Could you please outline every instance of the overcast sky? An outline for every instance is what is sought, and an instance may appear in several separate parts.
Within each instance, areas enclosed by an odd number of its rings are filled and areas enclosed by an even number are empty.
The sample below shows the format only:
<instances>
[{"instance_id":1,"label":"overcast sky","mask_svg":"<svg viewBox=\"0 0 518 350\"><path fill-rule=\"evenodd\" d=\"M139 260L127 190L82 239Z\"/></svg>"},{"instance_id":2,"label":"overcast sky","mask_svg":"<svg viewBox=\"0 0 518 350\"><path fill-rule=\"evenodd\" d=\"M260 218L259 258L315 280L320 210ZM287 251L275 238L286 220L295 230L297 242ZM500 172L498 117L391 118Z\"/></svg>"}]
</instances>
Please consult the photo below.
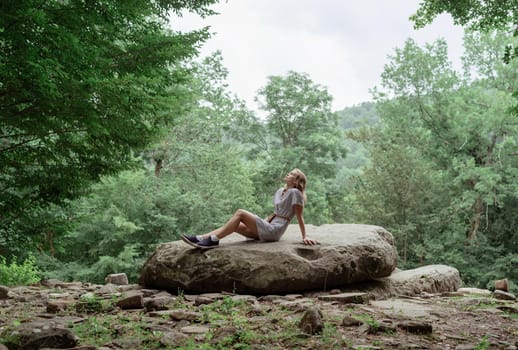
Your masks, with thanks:
<instances>
[{"instance_id":1,"label":"overcast sky","mask_svg":"<svg viewBox=\"0 0 518 350\"><path fill-rule=\"evenodd\" d=\"M413 25L408 19L418 8L419 0L224 0L212 8L220 14L204 19L188 14L180 18L171 18L171 28L183 31L210 26L213 37L202 46L201 55L206 56L217 50L222 51L223 63L229 71L228 83L232 92L245 101L250 109L258 110L254 98L260 88L265 86L268 77L272 75L284 75L291 70L308 73L313 82L325 86L333 97L333 109L338 110L372 99L369 90L379 84L382 71L388 55L392 55L397 47L403 47L405 39L412 38L421 44L443 38L448 42L450 58L455 67L460 67L460 57L462 53L462 29L453 25L450 15L442 15L432 25L417 31L413 29Z\"/></svg>"}]
</instances>

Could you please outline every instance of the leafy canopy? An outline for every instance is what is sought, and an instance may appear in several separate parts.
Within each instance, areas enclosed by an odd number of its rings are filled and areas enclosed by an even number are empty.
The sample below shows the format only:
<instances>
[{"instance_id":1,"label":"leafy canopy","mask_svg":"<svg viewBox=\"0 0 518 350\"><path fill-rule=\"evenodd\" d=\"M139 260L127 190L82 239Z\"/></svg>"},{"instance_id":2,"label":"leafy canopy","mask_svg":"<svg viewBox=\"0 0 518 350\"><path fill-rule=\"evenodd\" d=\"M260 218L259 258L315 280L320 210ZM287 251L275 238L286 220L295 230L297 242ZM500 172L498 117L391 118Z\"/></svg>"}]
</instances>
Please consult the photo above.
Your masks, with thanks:
<instances>
[{"instance_id":1,"label":"leafy canopy","mask_svg":"<svg viewBox=\"0 0 518 350\"><path fill-rule=\"evenodd\" d=\"M186 72L177 68L177 63L196 54L198 45L209 36L205 29L184 34L166 29L166 18L169 12L194 11L206 16L212 12L206 7L217 0L206 0L114 1L5 0L0 6L0 157L0 245L16 238L16 222L29 221L34 210L50 203L60 203L79 194L82 188L106 174L112 174L132 165L133 151L143 148L150 142L163 124L171 121L182 102L182 95L175 88L185 80Z\"/></svg>"}]
</instances>

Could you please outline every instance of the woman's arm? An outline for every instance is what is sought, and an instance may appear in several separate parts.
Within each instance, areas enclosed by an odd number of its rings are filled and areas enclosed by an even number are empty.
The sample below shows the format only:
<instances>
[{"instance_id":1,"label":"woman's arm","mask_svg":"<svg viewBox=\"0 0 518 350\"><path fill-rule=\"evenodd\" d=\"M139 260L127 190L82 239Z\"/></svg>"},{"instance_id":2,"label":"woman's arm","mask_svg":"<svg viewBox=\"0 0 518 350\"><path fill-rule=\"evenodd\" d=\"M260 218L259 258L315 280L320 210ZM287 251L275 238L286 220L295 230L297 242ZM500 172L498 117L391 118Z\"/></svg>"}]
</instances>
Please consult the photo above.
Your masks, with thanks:
<instances>
[{"instance_id":1,"label":"woman's arm","mask_svg":"<svg viewBox=\"0 0 518 350\"><path fill-rule=\"evenodd\" d=\"M306 237L305 224L303 216L303 206L296 204L293 206L298 221L302 236L302 237L304 244L310 245L314 245L318 243L317 241Z\"/></svg>"}]
</instances>

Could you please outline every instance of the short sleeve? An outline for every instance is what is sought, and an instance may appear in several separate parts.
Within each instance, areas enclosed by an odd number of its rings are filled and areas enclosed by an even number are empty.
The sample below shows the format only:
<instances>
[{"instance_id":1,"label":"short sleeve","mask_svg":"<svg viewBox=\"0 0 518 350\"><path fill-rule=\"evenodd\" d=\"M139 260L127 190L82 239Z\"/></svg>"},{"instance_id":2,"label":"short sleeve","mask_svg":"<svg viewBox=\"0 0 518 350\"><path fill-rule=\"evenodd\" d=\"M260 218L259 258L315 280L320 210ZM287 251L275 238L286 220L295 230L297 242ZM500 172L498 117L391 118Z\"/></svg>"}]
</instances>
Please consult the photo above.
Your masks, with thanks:
<instances>
[{"instance_id":1,"label":"short sleeve","mask_svg":"<svg viewBox=\"0 0 518 350\"><path fill-rule=\"evenodd\" d=\"M291 191L291 206L296 205L304 206L304 199L302 193L302 192L297 189L295 189Z\"/></svg>"}]
</instances>

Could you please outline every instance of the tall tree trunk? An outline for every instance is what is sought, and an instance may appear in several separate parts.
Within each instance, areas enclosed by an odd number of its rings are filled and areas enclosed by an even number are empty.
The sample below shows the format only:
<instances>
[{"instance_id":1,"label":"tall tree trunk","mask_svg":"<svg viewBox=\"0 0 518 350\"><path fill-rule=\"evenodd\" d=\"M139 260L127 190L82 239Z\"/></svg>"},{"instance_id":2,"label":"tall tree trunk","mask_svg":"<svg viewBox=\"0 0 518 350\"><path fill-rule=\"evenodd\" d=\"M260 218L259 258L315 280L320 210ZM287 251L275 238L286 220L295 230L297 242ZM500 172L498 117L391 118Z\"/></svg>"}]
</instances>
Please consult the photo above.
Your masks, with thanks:
<instances>
[{"instance_id":1,"label":"tall tree trunk","mask_svg":"<svg viewBox=\"0 0 518 350\"><path fill-rule=\"evenodd\" d=\"M158 178L160 174L160 172L163 166L163 160L161 159L155 159L156 163L155 164L155 176Z\"/></svg>"},{"instance_id":2,"label":"tall tree trunk","mask_svg":"<svg viewBox=\"0 0 518 350\"><path fill-rule=\"evenodd\" d=\"M481 219L484 212L484 204L482 199L479 195L475 201L473 208L474 212L471 218L470 223L470 229L467 235L468 240L475 240L478 233ZM491 137L491 141L487 147L486 151L486 155L485 159L477 159L477 163L485 167L491 166L494 149L497 141L497 135L494 133ZM471 183L473 188L475 188L476 182L472 181Z\"/></svg>"},{"instance_id":3,"label":"tall tree trunk","mask_svg":"<svg viewBox=\"0 0 518 350\"><path fill-rule=\"evenodd\" d=\"M480 224L481 218L483 214L484 210L482 198L478 197L475 202L473 208L474 206L474 213L470 221L470 229L467 235L468 240L473 240L476 238Z\"/></svg>"}]
</instances>

